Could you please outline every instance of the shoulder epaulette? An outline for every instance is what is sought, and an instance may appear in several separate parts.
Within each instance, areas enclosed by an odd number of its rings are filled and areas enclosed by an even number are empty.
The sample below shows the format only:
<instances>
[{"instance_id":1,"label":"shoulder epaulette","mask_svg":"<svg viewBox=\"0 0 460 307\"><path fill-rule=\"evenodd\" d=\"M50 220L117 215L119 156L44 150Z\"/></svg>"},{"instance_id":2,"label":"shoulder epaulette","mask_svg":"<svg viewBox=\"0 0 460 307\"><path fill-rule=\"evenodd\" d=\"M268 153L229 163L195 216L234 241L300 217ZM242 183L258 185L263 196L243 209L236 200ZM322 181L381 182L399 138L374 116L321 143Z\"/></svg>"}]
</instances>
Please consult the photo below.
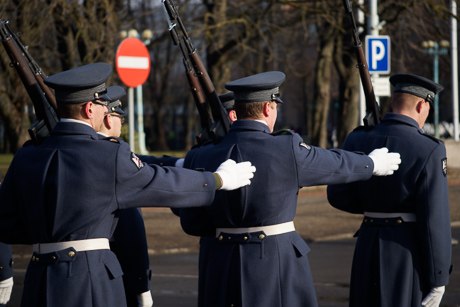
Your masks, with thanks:
<instances>
[{"instance_id":1,"label":"shoulder epaulette","mask_svg":"<svg viewBox=\"0 0 460 307\"><path fill-rule=\"evenodd\" d=\"M296 133L292 130L288 129L284 129L276 131L275 131L270 134L274 136L283 135L293 135Z\"/></svg>"},{"instance_id":2,"label":"shoulder epaulette","mask_svg":"<svg viewBox=\"0 0 460 307\"><path fill-rule=\"evenodd\" d=\"M106 137L101 139L102 140L110 141L116 143L121 143L121 138L113 137Z\"/></svg>"},{"instance_id":3,"label":"shoulder epaulette","mask_svg":"<svg viewBox=\"0 0 460 307\"><path fill-rule=\"evenodd\" d=\"M443 141L441 139L437 138L434 136L427 134L424 132L422 132L424 131L420 129L417 131L419 131L421 135L425 136L433 140L438 143L443 143Z\"/></svg>"}]
</instances>

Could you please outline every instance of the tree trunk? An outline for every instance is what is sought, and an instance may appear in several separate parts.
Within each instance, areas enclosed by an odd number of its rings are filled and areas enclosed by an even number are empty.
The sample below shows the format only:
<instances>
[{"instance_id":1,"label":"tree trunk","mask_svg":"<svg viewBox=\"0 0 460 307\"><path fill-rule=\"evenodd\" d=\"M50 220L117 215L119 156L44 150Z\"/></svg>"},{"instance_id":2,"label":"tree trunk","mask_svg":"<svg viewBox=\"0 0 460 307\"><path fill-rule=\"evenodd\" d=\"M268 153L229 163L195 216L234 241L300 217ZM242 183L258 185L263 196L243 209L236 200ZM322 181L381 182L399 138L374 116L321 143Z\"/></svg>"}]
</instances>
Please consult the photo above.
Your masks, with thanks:
<instances>
[{"instance_id":1,"label":"tree trunk","mask_svg":"<svg viewBox=\"0 0 460 307\"><path fill-rule=\"evenodd\" d=\"M317 65L315 69L316 77L314 87L314 107L312 129L312 144L321 147L326 148L327 144L327 122L331 97L331 79L334 47L335 45L334 30L328 28L327 34L319 36L320 42L320 46Z\"/></svg>"}]
</instances>

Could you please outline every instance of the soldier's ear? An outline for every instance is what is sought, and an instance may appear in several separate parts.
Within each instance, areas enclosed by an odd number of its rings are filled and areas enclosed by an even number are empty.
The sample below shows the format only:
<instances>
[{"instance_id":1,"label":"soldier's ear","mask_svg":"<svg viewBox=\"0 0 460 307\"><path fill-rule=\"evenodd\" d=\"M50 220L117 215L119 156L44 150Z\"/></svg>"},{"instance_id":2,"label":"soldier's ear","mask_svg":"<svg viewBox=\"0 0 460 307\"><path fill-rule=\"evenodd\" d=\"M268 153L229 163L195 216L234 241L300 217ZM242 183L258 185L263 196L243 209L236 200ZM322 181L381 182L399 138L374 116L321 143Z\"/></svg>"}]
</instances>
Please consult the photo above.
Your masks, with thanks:
<instances>
[{"instance_id":1,"label":"soldier's ear","mask_svg":"<svg viewBox=\"0 0 460 307\"><path fill-rule=\"evenodd\" d=\"M422 99L420 100L416 103L416 109L417 113L421 113L423 106L424 108L425 100Z\"/></svg>"},{"instance_id":2,"label":"soldier's ear","mask_svg":"<svg viewBox=\"0 0 460 307\"><path fill-rule=\"evenodd\" d=\"M110 114L106 114L104 118L104 122L105 124L108 129L112 129L112 116Z\"/></svg>"},{"instance_id":3,"label":"soldier's ear","mask_svg":"<svg viewBox=\"0 0 460 307\"><path fill-rule=\"evenodd\" d=\"M270 113L271 109L270 102L266 102L263 107L263 113L265 117L268 117Z\"/></svg>"},{"instance_id":4,"label":"soldier's ear","mask_svg":"<svg viewBox=\"0 0 460 307\"><path fill-rule=\"evenodd\" d=\"M83 117L86 118L90 119L94 117L93 111L92 106L93 108L93 103L90 101L83 105L82 109Z\"/></svg>"}]
</instances>

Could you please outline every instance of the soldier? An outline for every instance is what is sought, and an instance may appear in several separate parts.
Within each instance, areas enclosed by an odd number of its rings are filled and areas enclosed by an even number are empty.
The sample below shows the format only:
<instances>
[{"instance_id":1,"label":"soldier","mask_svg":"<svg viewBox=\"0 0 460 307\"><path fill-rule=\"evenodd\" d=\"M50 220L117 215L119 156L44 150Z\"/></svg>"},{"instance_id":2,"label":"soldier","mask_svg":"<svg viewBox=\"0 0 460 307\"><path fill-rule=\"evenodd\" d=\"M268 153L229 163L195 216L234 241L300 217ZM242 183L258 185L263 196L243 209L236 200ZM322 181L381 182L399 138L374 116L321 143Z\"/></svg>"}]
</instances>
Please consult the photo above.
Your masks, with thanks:
<instances>
[{"instance_id":1,"label":"soldier","mask_svg":"<svg viewBox=\"0 0 460 307\"><path fill-rule=\"evenodd\" d=\"M12 251L11 246L0 242L0 307L6 306L6 304L10 299L14 283L13 280L13 264ZM1 183L1 173L0 175L0 185Z\"/></svg>"},{"instance_id":2,"label":"soldier","mask_svg":"<svg viewBox=\"0 0 460 307\"><path fill-rule=\"evenodd\" d=\"M205 210L197 210L201 215L192 210L180 209L181 224L185 232L192 235L207 237L206 246L200 250L208 255L200 255L199 284L199 306L262 306L266 307L293 306L318 306L307 256L309 247L296 231L293 223L299 187L369 179L374 174L386 175L394 172L400 162L398 153L385 153L385 149L375 151L368 156L340 150L327 150L305 144L299 135L289 130L273 132L277 114L277 107L284 102L279 97L279 87L285 79L284 73L275 71L255 75L228 83L225 87L235 93L235 109L238 119L232 125L229 132L218 145L202 146L191 158L187 154L184 165L199 169L213 170L223 161L228 158L251 161L257 168L258 173L249 186L233 192L225 193L218 192L212 205Z\"/></svg>"},{"instance_id":3,"label":"soldier","mask_svg":"<svg viewBox=\"0 0 460 307\"><path fill-rule=\"evenodd\" d=\"M233 123L233 122L237 120L236 112L235 111L234 107L235 103L234 98L234 93L230 91L223 94L219 95L220 100L223 106L227 112L231 122Z\"/></svg>"},{"instance_id":4,"label":"soldier","mask_svg":"<svg viewBox=\"0 0 460 307\"><path fill-rule=\"evenodd\" d=\"M11 246L0 242L0 307L6 306L6 305L10 299L14 283L13 280L13 265L12 250Z\"/></svg>"},{"instance_id":5,"label":"soldier","mask_svg":"<svg viewBox=\"0 0 460 307\"><path fill-rule=\"evenodd\" d=\"M445 287L448 283L451 266L451 235L448 198L446 149L441 141L424 133L422 128L429 114L435 95L443 90L442 86L423 77L406 74L396 74L389 79L395 90L391 102L392 112L385 115L381 123L369 131L358 127L347 138L343 147L348 150L357 150L367 153L378 147L385 146L391 150L399 152L403 161L395 175L390 178L374 178L365 182L328 186L328 200L332 206L351 213L364 214L363 222L358 232L351 274L350 295L350 306L389 306L393 307L422 306L439 306Z\"/></svg>"},{"instance_id":6,"label":"soldier","mask_svg":"<svg viewBox=\"0 0 460 307\"><path fill-rule=\"evenodd\" d=\"M127 304L128 307L146 306L152 306L153 302L151 292L151 272L149 262L148 248L145 227L142 212L140 208L129 208L121 210L118 215L118 222L112 238L110 240L110 248L116 255L123 271L123 281ZM124 94L119 97L113 97L114 101L110 102L108 106L108 112L105 114L103 123L100 128L98 133L102 139L114 137L119 138L121 134L121 129L126 114L122 109L120 99ZM141 157L138 158L145 162ZM121 142L123 140L117 139Z\"/></svg>"},{"instance_id":7,"label":"soldier","mask_svg":"<svg viewBox=\"0 0 460 307\"><path fill-rule=\"evenodd\" d=\"M216 189L233 189L249 183L255 169L249 162L238 163L227 161L213 173L145 165L129 149L129 145L115 139L99 140L96 131L101 125L110 99L124 91L120 86L106 87L105 83L111 75L112 67L105 63L95 63L66 71L46 78L45 83L55 90L61 120L57 123L50 136L38 147L28 143L16 153L0 189L0 241L10 244L33 244L34 252L26 273L22 301L22 306L126 306L121 267L114 253L110 251L108 239L112 236L119 210L133 207L150 206L191 207L209 205L214 198Z\"/></svg>"}]
</instances>

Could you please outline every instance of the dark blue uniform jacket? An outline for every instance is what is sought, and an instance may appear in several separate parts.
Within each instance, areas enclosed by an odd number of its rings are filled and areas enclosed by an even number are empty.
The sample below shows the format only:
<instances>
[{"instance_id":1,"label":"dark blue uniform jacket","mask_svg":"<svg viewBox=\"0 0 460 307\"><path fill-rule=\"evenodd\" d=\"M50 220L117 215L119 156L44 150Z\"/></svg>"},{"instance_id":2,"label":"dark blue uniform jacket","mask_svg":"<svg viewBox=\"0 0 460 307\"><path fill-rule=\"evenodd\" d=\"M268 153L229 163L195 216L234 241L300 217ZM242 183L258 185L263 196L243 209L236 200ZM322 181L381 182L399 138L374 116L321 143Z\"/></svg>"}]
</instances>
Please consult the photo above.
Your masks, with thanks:
<instances>
[{"instance_id":1,"label":"dark blue uniform jacket","mask_svg":"<svg viewBox=\"0 0 460 307\"><path fill-rule=\"evenodd\" d=\"M218 191L212 206L205 209L189 210L181 209L180 216L183 229L191 235L204 236L201 241L199 281L199 306L261 306L268 307L317 306L317 302L307 256L310 249L298 233L294 232L259 238L260 233L237 235L223 235L222 241L215 237L217 227L247 227L273 225L294 220L299 187L364 180L371 178L373 167L372 161L368 156L337 150L326 150L305 144L299 135L288 131L272 134L267 125L251 120L239 120L233 123L229 132L218 145L203 146L187 155L184 165L194 169L215 170L221 162L229 158L239 161L250 161L257 169L250 185L235 191L226 192Z\"/></svg>"},{"instance_id":2,"label":"dark blue uniform jacket","mask_svg":"<svg viewBox=\"0 0 460 307\"><path fill-rule=\"evenodd\" d=\"M451 263L451 236L448 198L446 152L444 144L439 140L424 134L414 119L403 115L387 113L382 122L370 131L359 129L349 135L344 144L344 149L361 151L368 153L374 149L385 146L392 152L400 152L402 162L394 175L385 177L374 177L368 181L328 187L328 198L331 205L339 209L353 213L373 212L394 213L412 213L416 215L416 222L398 223L396 218L382 221L369 219L360 227L353 263L350 299L350 306L420 306L422 299L432 287L447 285Z\"/></svg>"},{"instance_id":3,"label":"dark blue uniform jacket","mask_svg":"<svg viewBox=\"0 0 460 307\"><path fill-rule=\"evenodd\" d=\"M212 174L182 169L143 165L137 157L130 152L128 144L123 142L99 140L95 130L81 123L59 122L45 141L39 146L25 146L18 151L11 164L0 189L0 241L12 244L31 244L99 238L111 238L116 224L116 216L119 209L147 206L158 207L189 207L207 205L213 201L215 189L215 179ZM25 278L22 306L126 306L120 265L114 253L109 250L99 250L79 252L73 257L68 256L68 251L37 255L29 265Z\"/></svg>"}]
</instances>

